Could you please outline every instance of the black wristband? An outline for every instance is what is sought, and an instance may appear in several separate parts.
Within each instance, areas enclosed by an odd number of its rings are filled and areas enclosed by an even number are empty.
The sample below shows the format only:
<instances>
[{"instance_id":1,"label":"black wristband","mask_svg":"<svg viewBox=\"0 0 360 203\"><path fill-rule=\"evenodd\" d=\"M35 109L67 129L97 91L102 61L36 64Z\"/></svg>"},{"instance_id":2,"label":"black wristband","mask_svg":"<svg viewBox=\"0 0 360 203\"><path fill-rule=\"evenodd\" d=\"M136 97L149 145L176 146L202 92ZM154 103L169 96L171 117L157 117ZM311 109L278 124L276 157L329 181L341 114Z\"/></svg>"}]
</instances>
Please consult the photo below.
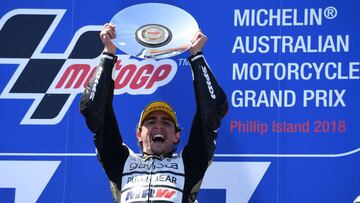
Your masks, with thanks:
<instances>
[{"instance_id":1,"label":"black wristband","mask_svg":"<svg viewBox=\"0 0 360 203\"><path fill-rule=\"evenodd\" d=\"M203 55L203 52L201 50L199 53L198 51L195 55L191 55L189 58L190 60L195 57L199 55Z\"/></svg>"},{"instance_id":2,"label":"black wristband","mask_svg":"<svg viewBox=\"0 0 360 203\"><path fill-rule=\"evenodd\" d=\"M102 57L104 57L111 60L115 62L117 61L117 56L111 53L107 52L103 52L102 56L103 55Z\"/></svg>"}]
</instances>

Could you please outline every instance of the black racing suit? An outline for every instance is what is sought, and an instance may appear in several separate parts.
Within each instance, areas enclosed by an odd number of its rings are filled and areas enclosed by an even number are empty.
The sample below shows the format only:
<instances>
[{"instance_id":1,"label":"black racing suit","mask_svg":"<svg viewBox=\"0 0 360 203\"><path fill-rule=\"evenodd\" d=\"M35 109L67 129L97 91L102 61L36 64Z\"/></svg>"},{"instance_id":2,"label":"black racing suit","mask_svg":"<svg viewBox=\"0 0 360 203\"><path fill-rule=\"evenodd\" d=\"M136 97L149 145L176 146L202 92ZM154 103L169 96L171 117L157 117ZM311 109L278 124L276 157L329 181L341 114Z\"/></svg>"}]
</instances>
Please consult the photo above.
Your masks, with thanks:
<instances>
[{"instance_id":1,"label":"black racing suit","mask_svg":"<svg viewBox=\"0 0 360 203\"><path fill-rule=\"evenodd\" d=\"M179 155L171 155L166 157L151 155L136 156L132 152L123 142L116 119L112 103L114 92L114 82L112 79L112 71L117 58L116 56L104 52L94 74L82 96L80 106L81 112L85 117L88 128L94 133L94 142L96 146L98 157L113 187L113 192L116 202L196 202L196 196L199 189L206 170L210 164L215 150L215 140L217 136L217 130L220 126L221 120L227 112L228 106L226 95L219 85L207 64L203 55L201 52L189 58L193 74L193 79L196 101L196 112L193 120L188 143ZM138 185L143 189L139 192L131 190Z\"/></svg>"}]
</instances>

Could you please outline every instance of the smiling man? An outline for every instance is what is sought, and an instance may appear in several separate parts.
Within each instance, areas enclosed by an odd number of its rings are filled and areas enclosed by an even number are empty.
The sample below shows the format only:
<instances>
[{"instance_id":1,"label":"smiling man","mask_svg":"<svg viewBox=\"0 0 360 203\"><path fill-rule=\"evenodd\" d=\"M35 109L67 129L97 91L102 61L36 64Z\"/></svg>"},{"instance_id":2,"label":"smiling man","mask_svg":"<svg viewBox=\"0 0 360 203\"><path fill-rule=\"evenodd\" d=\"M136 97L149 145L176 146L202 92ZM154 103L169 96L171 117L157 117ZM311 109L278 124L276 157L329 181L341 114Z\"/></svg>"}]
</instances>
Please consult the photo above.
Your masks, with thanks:
<instances>
[{"instance_id":1,"label":"smiling man","mask_svg":"<svg viewBox=\"0 0 360 203\"><path fill-rule=\"evenodd\" d=\"M105 47L100 63L82 96L80 108L82 113L85 117L87 125L94 134L94 142L96 146L98 157L110 181L115 202L128 203L132 202L141 203L151 202L156 203L192 203L197 202L196 197L206 170L212 161L215 148L215 140L217 136L217 130L220 126L221 121L227 112L228 106L226 95L219 85L207 64L201 51L207 39L205 35L199 31L192 41L189 58L192 70L196 102L196 111L191 128L188 142L184 149L178 155L174 153L180 140L181 129L174 109L166 101L154 101L147 105L141 113L136 134L137 139L142 151L142 155L136 155L124 144L118 126L112 104L114 89L114 82L111 76L117 57L115 56L116 48L111 40L116 37L114 25L106 24L99 35Z\"/></svg>"},{"instance_id":2,"label":"smiling man","mask_svg":"<svg viewBox=\"0 0 360 203\"><path fill-rule=\"evenodd\" d=\"M174 146L179 142L181 130L177 121L175 112L169 104L163 101L155 101L146 106L141 115L140 119L136 133L137 138L142 149L143 153L148 154L167 155L171 155L175 149Z\"/></svg>"}]
</instances>

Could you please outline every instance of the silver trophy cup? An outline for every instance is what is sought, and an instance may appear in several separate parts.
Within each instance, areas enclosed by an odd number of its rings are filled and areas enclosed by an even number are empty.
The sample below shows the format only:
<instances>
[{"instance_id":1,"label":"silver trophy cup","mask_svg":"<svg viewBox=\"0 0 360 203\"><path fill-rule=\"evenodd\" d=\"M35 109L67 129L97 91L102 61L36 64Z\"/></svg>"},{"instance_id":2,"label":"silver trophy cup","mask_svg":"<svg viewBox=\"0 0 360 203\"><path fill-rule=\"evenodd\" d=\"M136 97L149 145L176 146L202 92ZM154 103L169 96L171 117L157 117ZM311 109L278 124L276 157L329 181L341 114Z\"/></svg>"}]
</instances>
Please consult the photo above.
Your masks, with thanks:
<instances>
[{"instance_id":1,"label":"silver trophy cup","mask_svg":"<svg viewBox=\"0 0 360 203\"><path fill-rule=\"evenodd\" d=\"M116 38L112 40L116 47L127 54L144 59L157 59L173 57L182 53L190 48L192 39L195 35L199 28L197 22L189 13L184 10L172 5L160 3L146 3L142 4L137 4L126 8L120 11L109 21L116 26Z\"/></svg>"}]
</instances>

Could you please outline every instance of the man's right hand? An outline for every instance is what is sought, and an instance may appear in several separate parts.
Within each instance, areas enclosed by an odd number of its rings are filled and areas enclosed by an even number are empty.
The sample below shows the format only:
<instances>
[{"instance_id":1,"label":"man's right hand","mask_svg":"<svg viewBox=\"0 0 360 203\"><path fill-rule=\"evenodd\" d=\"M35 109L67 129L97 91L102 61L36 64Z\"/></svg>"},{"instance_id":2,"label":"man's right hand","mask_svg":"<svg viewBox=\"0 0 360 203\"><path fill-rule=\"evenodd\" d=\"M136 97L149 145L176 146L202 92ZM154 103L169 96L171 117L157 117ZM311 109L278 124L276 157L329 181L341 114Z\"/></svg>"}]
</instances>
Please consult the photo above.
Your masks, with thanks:
<instances>
[{"instance_id":1,"label":"man's right hand","mask_svg":"<svg viewBox=\"0 0 360 203\"><path fill-rule=\"evenodd\" d=\"M100 31L100 36L101 40L105 47L104 50L104 52L107 52L115 55L116 51L116 47L112 42L111 40L116 38L116 36L115 25L108 23L106 23L103 28L101 32Z\"/></svg>"}]
</instances>

